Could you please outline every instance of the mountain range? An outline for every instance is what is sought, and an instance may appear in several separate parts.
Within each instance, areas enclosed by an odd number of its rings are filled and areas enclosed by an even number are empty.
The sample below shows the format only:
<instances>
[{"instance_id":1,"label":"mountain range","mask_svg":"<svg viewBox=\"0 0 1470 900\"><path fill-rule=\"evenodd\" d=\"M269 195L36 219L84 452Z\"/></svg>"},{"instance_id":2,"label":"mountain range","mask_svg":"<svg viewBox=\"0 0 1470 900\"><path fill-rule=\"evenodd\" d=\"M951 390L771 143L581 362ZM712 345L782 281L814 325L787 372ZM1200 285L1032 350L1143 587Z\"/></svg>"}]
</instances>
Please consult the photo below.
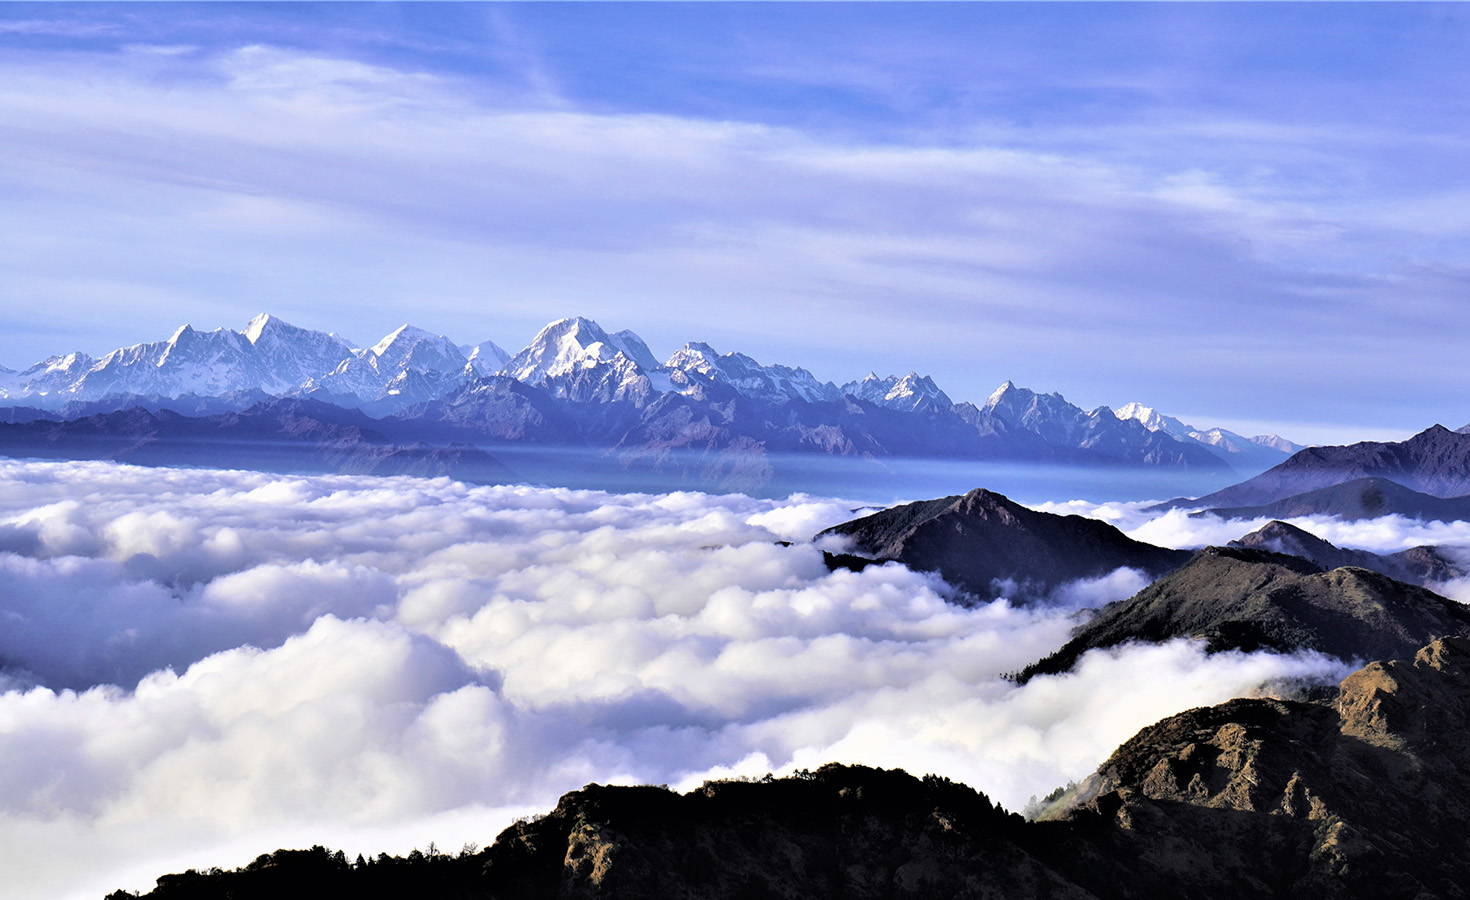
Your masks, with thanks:
<instances>
[{"instance_id":1,"label":"mountain range","mask_svg":"<svg viewBox=\"0 0 1470 900\"><path fill-rule=\"evenodd\" d=\"M494 456L505 443L593 448L621 466L664 471L697 483L743 490L769 480L779 454L819 455L878 460L908 458L1002 461L1185 471L1220 484L1283 460L1298 446L1273 435L1247 438L1217 429L1197 430L1138 404L1084 411L1056 393L1042 394L1005 382L982 403L956 402L926 375L868 375L837 387L798 367L762 364L740 352L719 352L705 342L689 342L660 363L644 341L631 331L609 333L588 318L565 318L545 326L527 346L512 355L490 340L470 345L406 325L363 349L334 334L299 328L270 315L260 315L242 330L178 328L167 340L118 349L97 360L80 353L55 356L19 372L0 368L0 419L16 426L42 420L65 421L139 407L200 417L256 409L261 417L280 399L305 399L364 413L378 421L374 429L398 442L473 443ZM11 455L34 438L4 436L0 448Z\"/></svg>"}]
</instances>

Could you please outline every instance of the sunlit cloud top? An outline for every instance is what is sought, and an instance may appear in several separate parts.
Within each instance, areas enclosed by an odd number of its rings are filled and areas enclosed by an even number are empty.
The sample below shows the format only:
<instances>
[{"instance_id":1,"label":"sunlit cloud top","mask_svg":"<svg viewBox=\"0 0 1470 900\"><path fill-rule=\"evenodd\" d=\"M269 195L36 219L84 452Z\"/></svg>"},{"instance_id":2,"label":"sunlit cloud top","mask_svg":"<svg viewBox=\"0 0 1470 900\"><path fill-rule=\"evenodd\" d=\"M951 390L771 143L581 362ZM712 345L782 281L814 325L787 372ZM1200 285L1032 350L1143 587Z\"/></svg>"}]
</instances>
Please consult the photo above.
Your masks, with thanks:
<instances>
[{"instance_id":1,"label":"sunlit cloud top","mask_svg":"<svg viewBox=\"0 0 1470 900\"><path fill-rule=\"evenodd\" d=\"M369 344L405 321L470 342L520 346L549 319L577 313L639 332L661 357L691 339L843 381L870 370L927 372L955 399L981 399L1006 378L1092 406L1140 400L1197 424L1339 440L1463 424L1467 212L1465 10L1451 5L1136 5L30 4L0 6L1 364L16 368L74 348L93 353L166 336L180 324L239 327L260 310Z\"/></svg>"}]
</instances>

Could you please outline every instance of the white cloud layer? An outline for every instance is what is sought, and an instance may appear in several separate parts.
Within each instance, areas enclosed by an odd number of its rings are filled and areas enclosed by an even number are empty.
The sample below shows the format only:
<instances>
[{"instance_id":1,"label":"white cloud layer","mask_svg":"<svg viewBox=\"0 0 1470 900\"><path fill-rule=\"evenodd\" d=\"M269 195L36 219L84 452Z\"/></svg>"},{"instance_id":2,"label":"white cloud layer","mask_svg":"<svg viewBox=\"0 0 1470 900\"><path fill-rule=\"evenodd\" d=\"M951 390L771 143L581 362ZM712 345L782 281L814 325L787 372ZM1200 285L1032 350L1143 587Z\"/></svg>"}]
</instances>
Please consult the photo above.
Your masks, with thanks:
<instances>
[{"instance_id":1,"label":"white cloud layer","mask_svg":"<svg viewBox=\"0 0 1470 900\"><path fill-rule=\"evenodd\" d=\"M594 780L693 785L708 777L781 771L837 760L939 772L972 784L1011 808L1093 768L1135 730L1175 711L1241 695L1277 678L1337 678L1343 667L1322 657L1222 654L1207 658L1188 642L1091 654L1074 673L1017 687L1001 678L1062 644L1079 606L1127 594L1140 580L1127 570L1065 590L1054 607L954 606L939 581L893 565L830 574L806 537L851 515L849 503L800 495L781 501L695 494L629 495L522 487L471 487L447 480L283 477L252 473L0 461L0 659L8 667L0 717L0 837L5 897L99 896L114 887L147 888L155 875L189 866L240 865L264 850L319 842L361 852L489 841L514 815L551 806L559 794Z\"/></svg>"}]
</instances>

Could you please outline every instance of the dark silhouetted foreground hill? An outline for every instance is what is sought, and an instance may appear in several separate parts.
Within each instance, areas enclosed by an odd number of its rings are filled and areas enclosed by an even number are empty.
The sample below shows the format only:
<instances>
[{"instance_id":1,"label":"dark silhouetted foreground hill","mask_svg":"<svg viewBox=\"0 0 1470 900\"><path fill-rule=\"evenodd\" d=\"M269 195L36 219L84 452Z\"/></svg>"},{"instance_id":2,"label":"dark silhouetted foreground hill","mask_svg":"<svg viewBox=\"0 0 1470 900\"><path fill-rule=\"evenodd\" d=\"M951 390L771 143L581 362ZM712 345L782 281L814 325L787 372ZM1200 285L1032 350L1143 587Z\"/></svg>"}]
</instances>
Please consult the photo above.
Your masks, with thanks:
<instances>
[{"instance_id":1,"label":"dark silhouetted foreground hill","mask_svg":"<svg viewBox=\"0 0 1470 900\"><path fill-rule=\"evenodd\" d=\"M983 795L943 779L858 767L826 766L814 773L753 783L712 783L682 796L658 787L591 787L565 795L549 815L506 828L488 850L451 857L423 855L354 864L321 848L268 854L243 870L164 876L149 897L158 900L273 900L285 896L488 898L492 900L604 900L789 898L793 900L953 900L977 898L1053 898L1247 900L1294 897L1395 900L1463 897L1470 880L1470 853L1464 852L1470 803L1470 640L1447 637L1428 644L1409 661L1372 663L1344 680L1332 701L1237 700L1176 715L1137 733L1041 821L1025 822L994 807Z\"/></svg>"},{"instance_id":2,"label":"dark silhouetted foreground hill","mask_svg":"<svg viewBox=\"0 0 1470 900\"><path fill-rule=\"evenodd\" d=\"M1227 650L1314 650L1346 660L1400 657L1442 635L1470 635L1470 609L1421 587L1401 582L1365 568L1345 567L1325 571L1307 559L1257 549L1213 546L1199 552L1187 565L1130 598L1107 605L1079 629L1062 649L1021 671L1018 680L1069 671L1086 651L1137 641L1157 643L1178 637L1204 640L1210 653Z\"/></svg>"},{"instance_id":3,"label":"dark silhouetted foreground hill","mask_svg":"<svg viewBox=\"0 0 1470 900\"><path fill-rule=\"evenodd\" d=\"M997 595L999 582L1015 583L1015 597L1037 598L1067 582L1105 575L1121 567L1137 568L1156 576L1175 570L1191 557L1189 552L1162 548L1133 540L1106 522L1077 516L1061 516L1028 509L999 494L979 489L963 495L905 504L826 529L817 536L840 535L850 538L855 554L881 561L895 560L919 571L936 572L952 584L985 599Z\"/></svg>"}]
</instances>

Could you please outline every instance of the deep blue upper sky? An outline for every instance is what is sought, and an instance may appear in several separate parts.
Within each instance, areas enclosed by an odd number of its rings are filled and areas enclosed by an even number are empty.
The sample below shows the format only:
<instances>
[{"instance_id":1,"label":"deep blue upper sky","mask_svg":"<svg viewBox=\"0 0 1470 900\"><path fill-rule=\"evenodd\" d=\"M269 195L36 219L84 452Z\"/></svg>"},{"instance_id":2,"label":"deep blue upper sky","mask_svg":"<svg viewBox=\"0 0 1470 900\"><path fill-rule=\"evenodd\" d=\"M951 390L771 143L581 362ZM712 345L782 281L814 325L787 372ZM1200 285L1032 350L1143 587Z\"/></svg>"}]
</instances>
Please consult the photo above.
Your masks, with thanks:
<instances>
[{"instance_id":1,"label":"deep blue upper sky","mask_svg":"<svg viewBox=\"0 0 1470 900\"><path fill-rule=\"evenodd\" d=\"M1006 378L1089 406L1141 400L1192 422L1320 441L1409 434L1437 420L1453 428L1470 420L1464 359L1470 182L1466 170L1468 7L1447 4L227 4L0 4L0 363L18 369L51 354L162 339L179 324L240 327L259 310L370 344L405 320L469 343L491 338L513 352L549 319L579 313L642 334L661 357L689 339L808 369L832 381L919 369L957 398L979 400Z\"/></svg>"}]
</instances>

